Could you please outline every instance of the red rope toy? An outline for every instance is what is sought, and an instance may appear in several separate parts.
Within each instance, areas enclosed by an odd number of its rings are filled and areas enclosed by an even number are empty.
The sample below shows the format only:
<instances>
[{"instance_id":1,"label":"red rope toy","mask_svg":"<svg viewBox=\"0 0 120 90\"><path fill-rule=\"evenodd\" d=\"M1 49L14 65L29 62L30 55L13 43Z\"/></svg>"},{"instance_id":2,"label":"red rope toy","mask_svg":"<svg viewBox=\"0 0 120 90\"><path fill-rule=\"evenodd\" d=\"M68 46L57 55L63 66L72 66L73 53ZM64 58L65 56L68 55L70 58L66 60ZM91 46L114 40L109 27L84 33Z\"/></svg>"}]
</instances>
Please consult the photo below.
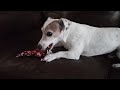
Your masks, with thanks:
<instances>
[{"instance_id":1,"label":"red rope toy","mask_svg":"<svg viewBox=\"0 0 120 90\"><path fill-rule=\"evenodd\" d=\"M31 50L21 52L21 53L16 56L16 57L29 56L33 56L42 58L43 57L47 54L46 53L45 51L38 50L40 49L34 49L36 50L33 50L29 51Z\"/></svg>"},{"instance_id":2,"label":"red rope toy","mask_svg":"<svg viewBox=\"0 0 120 90\"><path fill-rule=\"evenodd\" d=\"M42 59L43 59L52 46L52 44L51 44L46 48L47 49L43 51L43 50L36 49L34 50L24 51L17 55L16 57L28 56L32 56L39 57Z\"/></svg>"}]
</instances>

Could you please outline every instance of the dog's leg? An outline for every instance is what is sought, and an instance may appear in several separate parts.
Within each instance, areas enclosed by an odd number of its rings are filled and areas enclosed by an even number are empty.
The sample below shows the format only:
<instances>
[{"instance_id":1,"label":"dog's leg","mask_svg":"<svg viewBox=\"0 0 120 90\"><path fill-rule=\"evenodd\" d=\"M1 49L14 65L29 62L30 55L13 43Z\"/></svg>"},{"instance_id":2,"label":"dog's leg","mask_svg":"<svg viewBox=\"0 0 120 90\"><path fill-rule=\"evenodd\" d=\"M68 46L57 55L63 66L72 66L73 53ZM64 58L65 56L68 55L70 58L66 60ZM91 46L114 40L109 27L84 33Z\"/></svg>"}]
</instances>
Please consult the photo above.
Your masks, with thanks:
<instances>
[{"instance_id":1,"label":"dog's leg","mask_svg":"<svg viewBox=\"0 0 120 90\"><path fill-rule=\"evenodd\" d=\"M49 62L53 60L61 58L72 59L78 60L80 55L76 55L77 51L76 53L71 51L62 51L52 54L50 54L45 56L44 61Z\"/></svg>"},{"instance_id":2,"label":"dog's leg","mask_svg":"<svg viewBox=\"0 0 120 90\"><path fill-rule=\"evenodd\" d=\"M79 59L81 54L83 51L83 45L81 45L81 48L75 48L77 49L73 48L75 49L71 49L68 51L62 51L55 53L47 55L44 57L44 61L49 62L53 60L61 58L72 59L78 60ZM80 47L80 46L79 45L79 47Z\"/></svg>"}]
</instances>

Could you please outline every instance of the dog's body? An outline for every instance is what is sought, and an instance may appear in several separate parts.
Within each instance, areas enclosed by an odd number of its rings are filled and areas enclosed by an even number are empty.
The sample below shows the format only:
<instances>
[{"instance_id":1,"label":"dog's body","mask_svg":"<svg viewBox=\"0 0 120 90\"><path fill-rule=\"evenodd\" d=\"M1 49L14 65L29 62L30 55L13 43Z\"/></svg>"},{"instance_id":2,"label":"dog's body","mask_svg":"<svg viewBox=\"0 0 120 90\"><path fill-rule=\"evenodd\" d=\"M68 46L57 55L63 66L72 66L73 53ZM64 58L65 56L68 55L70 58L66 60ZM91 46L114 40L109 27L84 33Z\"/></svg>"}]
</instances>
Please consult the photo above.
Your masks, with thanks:
<instances>
[{"instance_id":1,"label":"dog's body","mask_svg":"<svg viewBox=\"0 0 120 90\"><path fill-rule=\"evenodd\" d=\"M57 43L61 43L68 51L60 51L56 53L48 54L44 59L44 60L49 62L56 59L60 58L73 59L77 60L79 59L81 55L86 56L93 56L100 55L112 52L113 51L116 49L118 49L118 53L117 54L120 59L120 28L100 28L87 25L83 24L76 23L64 18L58 19L54 19L48 18L43 27L42 26L43 36L42 38L38 44L39 45L41 45L44 50L49 44L53 43L53 46L57 44ZM56 34L53 34L54 37L51 36L51 40L50 38L45 36L45 30L46 32L51 31ZM56 30L56 29L60 27L59 25L62 25L63 27L62 29ZM51 27L54 26L54 24L56 28L54 28L55 30L51 30ZM62 23L59 23L53 21L58 21L59 21L60 19ZM51 22L55 22L53 23ZM47 27L48 26L50 27Z\"/></svg>"},{"instance_id":2,"label":"dog's body","mask_svg":"<svg viewBox=\"0 0 120 90\"><path fill-rule=\"evenodd\" d=\"M100 28L92 27L87 25L79 24L73 22L73 27L71 27L70 31L69 29L69 34L67 38L66 42L63 42L63 46L67 49L70 49L72 47L76 47L76 49L80 51L81 48L80 47L81 44L84 44L84 48L81 54L81 55L86 56L92 56L99 55L103 54L108 53L114 50L118 47L120 47L120 29L118 28Z\"/></svg>"}]
</instances>

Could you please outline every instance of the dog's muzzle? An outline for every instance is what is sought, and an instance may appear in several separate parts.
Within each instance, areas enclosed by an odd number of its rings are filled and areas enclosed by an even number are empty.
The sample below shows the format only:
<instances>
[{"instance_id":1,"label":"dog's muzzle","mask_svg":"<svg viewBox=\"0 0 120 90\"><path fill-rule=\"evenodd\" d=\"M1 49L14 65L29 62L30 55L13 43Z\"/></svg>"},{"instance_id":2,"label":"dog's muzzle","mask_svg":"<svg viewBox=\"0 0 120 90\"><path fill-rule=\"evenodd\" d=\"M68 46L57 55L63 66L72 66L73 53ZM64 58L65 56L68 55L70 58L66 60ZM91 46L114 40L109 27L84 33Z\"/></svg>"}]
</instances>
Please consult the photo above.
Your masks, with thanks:
<instances>
[{"instance_id":1,"label":"dog's muzzle","mask_svg":"<svg viewBox=\"0 0 120 90\"><path fill-rule=\"evenodd\" d=\"M51 50L53 46L53 43L51 43L44 51L50 52L48 51ZM36 48L40 50L42 50L42 47L39 43Z\"/></svg>"},{"instance_id":2,"label":"dog's muzzle","mask_svg":"<svg viewBox=\"0 0 120 90\"><path fill-rule=\"evenodd\" d=\"M41 50L42 48L42 47L39 43L36 48Z\"/></svg>"}]
</instances>

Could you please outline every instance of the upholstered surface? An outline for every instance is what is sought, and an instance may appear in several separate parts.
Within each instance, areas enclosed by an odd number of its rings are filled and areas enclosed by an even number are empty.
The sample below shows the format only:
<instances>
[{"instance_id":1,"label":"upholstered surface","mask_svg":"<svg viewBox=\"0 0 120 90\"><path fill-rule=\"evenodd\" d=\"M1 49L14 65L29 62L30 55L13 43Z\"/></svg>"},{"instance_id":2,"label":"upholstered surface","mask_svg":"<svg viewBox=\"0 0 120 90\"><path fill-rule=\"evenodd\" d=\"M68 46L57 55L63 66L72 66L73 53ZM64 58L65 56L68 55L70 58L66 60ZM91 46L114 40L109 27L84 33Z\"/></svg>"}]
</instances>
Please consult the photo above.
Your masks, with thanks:
<instances>
[{"instance_id":1,"label":"upholstered surface","mask_svg":"<svg viewBox=\"0 0 120 90\"><path fill-rule=\"evenodd\" d=\"M56 18L64 17L77 22L81 23L85 23L90 25L99 26L119 26L119 17L117 17L116 21L115 19L111 21L111 16L112 18L115 12L108 12L90 11L84 11L86 12L80 11L75 12L69 11L60 11L62 12L54 11L50 12L46 11L27 11L29 12L22 11L18 12L14 11L9 12L5 11L7 12L0 12L0 42L1 40L0 49L0 79L6 78L11 79L101 79L120 78L119 75L120 75L119 70L114 70L116 69L111 68L111 66L113 59L108 59L107 55L103 55L94 57L83 57L83 56L78 60L61 59L55 60L49 63L41 62L39 58L32 57L32 58L28 57L24 57L18 58L14 57L18 54L19 51L35 48L37 44L41 37L41 33L40 29L47 17L50 16ZM52 52L56 52L60 50L66 50L62 47L58 48L54 48Z\"/></svg>"}]
</instances>

